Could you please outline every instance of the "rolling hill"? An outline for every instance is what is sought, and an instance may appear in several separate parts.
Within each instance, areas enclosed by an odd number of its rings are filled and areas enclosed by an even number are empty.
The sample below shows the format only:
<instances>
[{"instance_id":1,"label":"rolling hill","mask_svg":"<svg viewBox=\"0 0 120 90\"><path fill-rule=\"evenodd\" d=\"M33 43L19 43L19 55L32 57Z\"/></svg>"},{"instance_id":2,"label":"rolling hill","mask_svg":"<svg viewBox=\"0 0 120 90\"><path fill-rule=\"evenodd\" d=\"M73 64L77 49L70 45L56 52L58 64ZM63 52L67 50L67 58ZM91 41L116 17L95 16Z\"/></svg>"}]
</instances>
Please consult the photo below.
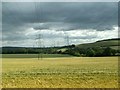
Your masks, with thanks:
<instances>
[{"instance_id":1,"label":"rolling hill","mask_svg":"<svg viewBox=\"0 0 120 90\"><path fill-rule=\"evenodd\" d=\"M76 47L82 48L86 48L97 47L109 47L113 49L118 50L120 46L119 44L120 40L120 38L116 38L114 39L109 39L97 41L93 43L89 43L76 45Z\"/></svg>"},{"instance_id":2,"label":"rolling hill","mask_svg":"<svg viewBox=\"0 0 120 90\"><path fill-rule=\"evenodd\" d=\"M64 52L69 49L71 49L76 47L83 48L88 49L86 48L100 47L104 48L105 47L109 47L115 50L119 50L120 45L119 44L120 38L116 38L114 39L109 39L97 41L93 43L89 43L74 45L67 46L57 47L50 47L42 48L42 51L41 52L45 54L59 54L60 52ZM3 54L37 54L38 53L40 49L39 49L36 47L32 48L34 47L2 47L2 50L1 50Z\"/></svg>"}]
</instances>

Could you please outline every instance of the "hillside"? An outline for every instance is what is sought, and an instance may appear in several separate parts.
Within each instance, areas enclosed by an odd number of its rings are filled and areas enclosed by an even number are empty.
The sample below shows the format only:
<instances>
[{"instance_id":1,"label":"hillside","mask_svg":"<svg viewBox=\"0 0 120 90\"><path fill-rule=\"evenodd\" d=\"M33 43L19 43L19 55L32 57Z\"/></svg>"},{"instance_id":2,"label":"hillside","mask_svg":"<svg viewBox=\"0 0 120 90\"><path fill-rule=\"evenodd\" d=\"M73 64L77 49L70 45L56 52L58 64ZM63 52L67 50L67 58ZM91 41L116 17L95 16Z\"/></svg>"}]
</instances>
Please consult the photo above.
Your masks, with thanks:
<instances>
[{"instance_id":1,"label":"hillside","mask_svg":"<svg viewBox=\"0 0 120 90\"><path fill-rule=\"evenodd\" d=\"M103 49L107 47L108 47L115 50L119 50L120 45L118 45L118 44L120 40L120 38L116 39L109 39L97 41L93 43L89 43L76 45L65 46L59 47L53 47L39 48L39 49L36 47L32 48L34 47L2 47L2 54L38 54L39 51L39 53L48 54L70 54L71 52L75 53L76 51L78 52L85 53L87 52L81 52L84 51L88 50L89 52L89 48L92 48L97 47L97 50L99 47L99 49ZM96 52L101 51L99 50Z\"/></svg>"},{"instance_id":2,"label":"hillside","mask_svg":"<svg viewBox=\"0 0 120 90\"><path fill-rule=\"evenodd\" d=\"M110 47L110 48L118 50L118 49L120 46L119 44L120 38L116 39L109 39L97 41L93 43L89 43L76 45L77 47L82 48L96 47Z\"/></svg>"}]
</instances>

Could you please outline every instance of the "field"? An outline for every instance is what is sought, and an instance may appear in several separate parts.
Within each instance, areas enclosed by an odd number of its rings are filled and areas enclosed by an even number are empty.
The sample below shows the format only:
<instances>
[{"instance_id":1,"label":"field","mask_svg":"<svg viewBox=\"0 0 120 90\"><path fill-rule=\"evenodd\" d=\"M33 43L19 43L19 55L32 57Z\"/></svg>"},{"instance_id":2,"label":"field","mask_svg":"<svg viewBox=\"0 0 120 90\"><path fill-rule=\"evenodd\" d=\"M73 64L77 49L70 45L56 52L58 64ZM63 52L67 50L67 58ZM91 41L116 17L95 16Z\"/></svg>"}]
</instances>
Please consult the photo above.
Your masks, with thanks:
<instances>
[{"instance_id":1,"label":"field","mask_svg":"<svg viewBox=\"0 0 120 90\"><path fill-rule=\"evenodd\" d=\"M36 58L5 58L5 56L2 60L2 70L3 68L2 76L2 80L3 88L117 88L118 86L118 57L71 57L45 58L41 59L43 60L39 60Z\"/></svg>"},{"instance_id":2,"label":"field","mask_svg":"<svg viewBox=\"0 0 120 90\"><path fill-rule=\"evenodd\" d=\"M78 45L79 48L83 48L92 47L109 47L116 50L119 50L119 46L120 47L118 43L119 43L120 39L114 40L115 39L111 40L103 40L91 43L81 44Z\"/></svg>"},{"instance_id":3,"label":"field","mask_svg":"<svg viewBox=\"0 0 120 90\"><path fill-rule=\"evenodd\" d=\"M5 58L38 58L38 54L3 54L2 57ZM73 56L65 54L42 54L42 57L45 58L52 58L65 57L73 57ZM40 53L39 56L41 56Z\"/></svg>"}]
</instances>

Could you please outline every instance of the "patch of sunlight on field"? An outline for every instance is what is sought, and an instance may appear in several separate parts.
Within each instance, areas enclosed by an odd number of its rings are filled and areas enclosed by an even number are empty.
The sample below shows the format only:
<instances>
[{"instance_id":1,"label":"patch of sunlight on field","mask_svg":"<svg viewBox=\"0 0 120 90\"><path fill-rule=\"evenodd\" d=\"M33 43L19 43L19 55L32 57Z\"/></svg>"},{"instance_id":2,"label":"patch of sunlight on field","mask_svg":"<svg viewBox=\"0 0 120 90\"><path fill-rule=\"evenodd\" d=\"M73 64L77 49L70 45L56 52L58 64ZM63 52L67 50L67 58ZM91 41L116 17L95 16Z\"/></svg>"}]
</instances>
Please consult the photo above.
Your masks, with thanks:
<instances>
[{"instance_id":1,"label":"patch of sunlight on field","mask_svg":"<svg viewBox=\"0 0 120 90\"><path fill-rule=\"evenodd\" d=\"M3 58L3 80L2 78L3 83L2 83L4 88L117 88L118 86L118 57L72 57L68 58L44 58L41 60L36 59L38 58Z\"/></svg>"}]
</instances>

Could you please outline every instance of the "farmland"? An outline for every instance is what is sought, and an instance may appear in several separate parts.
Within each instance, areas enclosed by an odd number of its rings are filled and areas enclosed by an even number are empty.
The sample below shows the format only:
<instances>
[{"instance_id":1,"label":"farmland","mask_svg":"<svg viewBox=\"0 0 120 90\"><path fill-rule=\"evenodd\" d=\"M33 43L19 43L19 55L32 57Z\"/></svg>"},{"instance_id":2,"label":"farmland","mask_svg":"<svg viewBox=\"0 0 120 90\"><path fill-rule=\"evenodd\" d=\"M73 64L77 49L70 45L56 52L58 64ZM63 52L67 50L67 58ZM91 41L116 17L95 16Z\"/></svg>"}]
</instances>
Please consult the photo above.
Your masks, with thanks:
<instances>
[{"instance_id":1,"label":"farmland","mask_svg":"<svg viewBox=\"0 0 120 90\"><path fill-rule=\"evenodd\" d=\"M41 60L36 59L38 58L8 58L4 57L2 60L2 70L3 68L2 77L2 83L4 88L117 88L118 86L118 57L59 57L53 58L55 57L48 58L44 58Z\"/></svg>"},{"instance_id":2,"label":"farmland","mask_svg":"<svg viewBox=\"0 0 120 90\"><path fill-rule=\"evenodd\" d=\"M2 58L37 58L38 56L38 54L2 54ZM42 54L42 57L45 58L55 58L58 57L56 58L61 57L73 57L73 56L65 54ZM40 53L39 56L41 56Z\"/></svg>"}]
</instances>

